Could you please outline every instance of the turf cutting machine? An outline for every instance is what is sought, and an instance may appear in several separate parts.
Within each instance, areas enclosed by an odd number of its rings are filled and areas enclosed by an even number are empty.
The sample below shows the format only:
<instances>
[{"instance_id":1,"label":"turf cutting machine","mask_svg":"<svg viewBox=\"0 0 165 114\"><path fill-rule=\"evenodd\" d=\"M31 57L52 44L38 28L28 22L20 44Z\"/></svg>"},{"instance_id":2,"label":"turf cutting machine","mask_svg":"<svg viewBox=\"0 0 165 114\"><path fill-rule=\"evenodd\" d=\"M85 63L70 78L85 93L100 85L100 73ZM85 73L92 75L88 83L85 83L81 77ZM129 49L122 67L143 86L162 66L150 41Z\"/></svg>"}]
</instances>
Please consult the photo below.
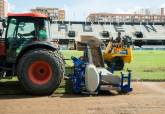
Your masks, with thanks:
<instances>
[{"instance_id":1,"label":"turf cutting machine","mask_svg":"<svg viewBox=\"0 0 165 114\"><path fill-rule=\"evenodd\" d=\"M128 93L132 91L131 84L131 72L132 71L128 70L128 76L124 76L126 75L123 73L121 73L121 77L117 76L115 76L109 71L104 67L104 62L102 53L101 48L101 41L96 38L92 36L81 36L81 38L80 42L78 42L77 48L78 50L82 50L84 51L84 55L82 57L78 58L72 56L71 59L73 60L74 66L74 72L72 76L72 84L73 90L76 94L77 93L98 94L99 91L107 91L116 90L117 92L124 93Z\"/></svg>"}]
</instances>

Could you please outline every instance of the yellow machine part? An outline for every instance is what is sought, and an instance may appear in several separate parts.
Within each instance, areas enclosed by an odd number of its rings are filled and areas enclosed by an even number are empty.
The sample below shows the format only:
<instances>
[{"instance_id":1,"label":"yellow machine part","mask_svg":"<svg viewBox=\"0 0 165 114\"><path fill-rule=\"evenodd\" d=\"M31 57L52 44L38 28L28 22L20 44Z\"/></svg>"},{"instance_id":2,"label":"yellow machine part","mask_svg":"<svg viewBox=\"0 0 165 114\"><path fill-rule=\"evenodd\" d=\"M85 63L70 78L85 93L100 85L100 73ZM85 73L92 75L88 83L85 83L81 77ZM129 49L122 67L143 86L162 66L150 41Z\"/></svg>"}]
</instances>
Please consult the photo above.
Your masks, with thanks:
<instances>
[{"instance_id":1,"label":"yellow machine part","mask_svg":"<svg viewBox=\"0 0 165 114\"><path fill-rule=\"evenodd\" d=\"M123 63L130 63L133 59L132 48L130 47L131 48L127 48L121 47L123 48L116 48L116 47L110 52L108 52L107 49L104 51L103 56L105 61L111 62L113 58L119 57L123 59L122 60L125 62ZM124 54L120 52L124 52L124 51L128 53Z\"/></svg>"}]
</instances>

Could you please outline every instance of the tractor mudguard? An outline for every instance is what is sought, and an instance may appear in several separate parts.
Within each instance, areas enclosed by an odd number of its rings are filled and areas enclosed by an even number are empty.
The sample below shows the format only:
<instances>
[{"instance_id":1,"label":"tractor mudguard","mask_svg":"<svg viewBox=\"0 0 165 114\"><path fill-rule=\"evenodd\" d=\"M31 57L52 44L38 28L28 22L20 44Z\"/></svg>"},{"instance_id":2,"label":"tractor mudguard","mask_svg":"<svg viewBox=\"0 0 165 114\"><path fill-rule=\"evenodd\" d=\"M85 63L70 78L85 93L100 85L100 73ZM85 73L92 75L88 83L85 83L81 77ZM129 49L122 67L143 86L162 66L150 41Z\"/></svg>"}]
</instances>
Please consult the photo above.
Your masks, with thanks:
<instances>
[{"instance_id":1,"label":"tractor mudguard","mask_svg":"<svg viewBox=\"0 0 165 114\"><path fill-rule=\"evenodd\" d=\"M17 60L16 64L18 61L22 56L23 55L25 54L23 53L29 52L27 51L33 50L38 48L52 50L53 51L58 50L58 47L54 46L52 43L44 41L35 41L35 42L28 44L22 48L18 55L16 60Z\"/></svg>"}]
</instances>

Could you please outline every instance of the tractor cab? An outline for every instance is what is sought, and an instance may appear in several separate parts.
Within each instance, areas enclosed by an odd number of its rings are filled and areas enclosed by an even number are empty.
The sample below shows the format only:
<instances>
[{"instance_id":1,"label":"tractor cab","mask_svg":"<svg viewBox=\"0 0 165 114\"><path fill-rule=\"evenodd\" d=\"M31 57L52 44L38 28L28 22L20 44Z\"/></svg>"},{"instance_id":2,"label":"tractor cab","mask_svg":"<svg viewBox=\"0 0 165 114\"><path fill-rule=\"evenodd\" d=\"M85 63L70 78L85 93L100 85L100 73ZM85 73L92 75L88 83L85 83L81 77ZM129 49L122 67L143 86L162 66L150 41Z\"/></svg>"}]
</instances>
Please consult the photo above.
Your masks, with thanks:
<instances>
[{"instance_id":1,"label":"tractor cab","mask_svg":"<svg viewBox=\"0 0 165 114\"><path fill-rule=\"evenodd\" d=\"M34 42L41 41L46 41L50 39L49 25L48 17L45 15L37 13L20 13L22 14L9 13L8 16L6 30L6 34L4 39L3 37L0 41L0 46L1 50L0 52L0 56L4 56L4 55L8 56L8 59L11 59L16 58L20 51L21 51L23 47Z\"/></svg>"}]
</instances>

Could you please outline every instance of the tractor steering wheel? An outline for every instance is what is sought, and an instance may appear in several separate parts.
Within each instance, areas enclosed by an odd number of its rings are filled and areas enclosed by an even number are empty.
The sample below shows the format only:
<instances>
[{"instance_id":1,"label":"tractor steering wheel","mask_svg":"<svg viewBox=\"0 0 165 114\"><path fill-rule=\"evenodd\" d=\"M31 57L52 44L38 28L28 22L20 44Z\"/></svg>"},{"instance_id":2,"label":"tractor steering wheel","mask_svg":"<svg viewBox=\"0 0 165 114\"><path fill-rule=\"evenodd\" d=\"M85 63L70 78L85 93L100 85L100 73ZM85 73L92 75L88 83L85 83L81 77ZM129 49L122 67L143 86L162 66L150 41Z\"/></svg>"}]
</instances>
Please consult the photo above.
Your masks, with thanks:
<instances>
[{"instance_id":1,"label":"tractor steering wheel","mask_svg":"<svg viewBox=\"0 0 165 114\"><path fill-rule=\"evenodd\" d=\"M19 38L21 39L25 38L24 37L22 34L18 33Z\"/></svg>"}]
</instances>

